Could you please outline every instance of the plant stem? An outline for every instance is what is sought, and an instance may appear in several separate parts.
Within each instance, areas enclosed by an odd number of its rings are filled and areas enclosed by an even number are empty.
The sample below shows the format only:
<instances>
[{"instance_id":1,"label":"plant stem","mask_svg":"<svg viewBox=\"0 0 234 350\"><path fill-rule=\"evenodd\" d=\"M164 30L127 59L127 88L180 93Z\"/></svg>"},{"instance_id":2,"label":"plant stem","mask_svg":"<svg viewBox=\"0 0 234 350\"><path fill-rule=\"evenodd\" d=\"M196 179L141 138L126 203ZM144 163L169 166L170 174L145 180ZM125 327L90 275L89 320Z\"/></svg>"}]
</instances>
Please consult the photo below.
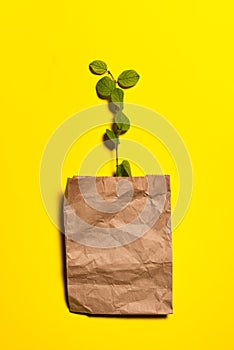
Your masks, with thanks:
<instances>
[{"instance_id":1,"label":"plant stem","mask_svg":"<svg viewBox=\"0 0 234 350\"><path fill-rule=\"evenodd\" d=\"M116 148L115 146L116 156L116 172L117 174L118 166L118 149L119 141L119 137L117 137Z\"/></svg>"},{"instance_id":2,"label":"plant stem","mask_svg":"<svg viewBox=\"0 0 234 350\"><path fill-rule=\"evenodd\" d=\"M114 77L110 71L108 69L108 73L111 77L112 79L116 84L116 79L115 81Z\"/></svg>"},{"instance_id":3,"label":"plant stem","mask_svg":"<svg viewBox=\"0 0 234 350\"><path fill-rule=\"evenodd\" d=\"M116 156L116 172L117 174L118 166L119 166L118 161L118 152L119 138L119 134L115 135L117 136L117 140L115 148ZM117 82L111 72L108 70L107 72L115 83L117 83Z\"/></svg>"}]
</instances>

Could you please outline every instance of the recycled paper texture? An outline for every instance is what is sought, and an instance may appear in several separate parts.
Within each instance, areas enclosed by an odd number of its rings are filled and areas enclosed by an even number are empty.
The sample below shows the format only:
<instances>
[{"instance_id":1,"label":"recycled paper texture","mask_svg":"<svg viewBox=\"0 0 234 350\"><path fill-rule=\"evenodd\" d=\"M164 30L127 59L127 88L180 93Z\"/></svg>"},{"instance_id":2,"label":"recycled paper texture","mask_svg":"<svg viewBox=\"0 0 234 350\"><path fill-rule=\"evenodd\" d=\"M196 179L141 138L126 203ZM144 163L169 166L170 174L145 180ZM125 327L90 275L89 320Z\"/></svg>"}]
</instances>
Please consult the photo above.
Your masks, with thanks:
<instances>
[{"instance_id":1,"label":"recycled paper texture","mask_svg":"<svg viewBox=\"0 0 234 350\"><path fill-rule=\"evenodd\" d=\"M171 215L170 200L170 177L166 175L148 175L141 177L78 177L68 178L64 204L64 219L66 250L67 287L68 299L70 311L89 314L138 315L163 315L172 313L172 275L171 232L170 219Z\"/></svg>"}]
</instances>

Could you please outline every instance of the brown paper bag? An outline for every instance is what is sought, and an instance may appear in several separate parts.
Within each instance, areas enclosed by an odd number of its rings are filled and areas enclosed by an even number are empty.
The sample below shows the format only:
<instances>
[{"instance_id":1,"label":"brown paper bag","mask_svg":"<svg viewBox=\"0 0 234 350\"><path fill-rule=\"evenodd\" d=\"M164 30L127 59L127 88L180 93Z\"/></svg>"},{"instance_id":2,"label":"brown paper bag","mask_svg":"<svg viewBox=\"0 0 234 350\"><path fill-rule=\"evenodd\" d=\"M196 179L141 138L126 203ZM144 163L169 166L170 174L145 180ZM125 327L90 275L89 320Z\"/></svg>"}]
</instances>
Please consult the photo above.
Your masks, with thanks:
<instances>
[{"instance_id":1,"label":"brown paper bag","mask_svg":"<svg viewBox=\"0 0 234 350\"><path fill-rule=\"evenodd\" d=\"M164 315L172 313L172 263L170 218L171 214L170 205L170 179L168 175L148 175L143 177L131 177L127 178L115 177L74 177L68 179L65 196L64 209L64 218L66 251L67 285L68 300L70 311L89 314L156 315Z\"/></svg>"}]
</instances>

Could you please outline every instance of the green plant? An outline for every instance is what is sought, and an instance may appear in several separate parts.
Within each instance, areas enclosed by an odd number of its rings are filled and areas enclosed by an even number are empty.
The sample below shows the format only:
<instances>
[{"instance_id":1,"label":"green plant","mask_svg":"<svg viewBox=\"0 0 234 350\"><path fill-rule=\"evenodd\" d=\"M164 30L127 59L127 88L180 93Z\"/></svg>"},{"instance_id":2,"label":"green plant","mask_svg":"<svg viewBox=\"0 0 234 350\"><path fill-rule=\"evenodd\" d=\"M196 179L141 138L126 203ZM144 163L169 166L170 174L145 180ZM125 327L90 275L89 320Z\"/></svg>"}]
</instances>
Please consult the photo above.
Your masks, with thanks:
<instances>
[{"instance_id":1,"label":"green plant","mask_svg":"<svg viewBox=\"0 0 234 350\"><path fill-rule=\"evenodd\" d=\"M121 164L119 164L118 156L119 138L120 135L125 133L129 130L130 126L130 121L128 117L123 113L124 105L124 89L130 88L134 86L138 82L139 78L138 73L134 70L126 70L121 73L116 81L108 68L106 63L100 60L96 60L89 64L89 68L92 73L96 75L102 75L107 74L98 81L96 85L96 91L99 98L106 99L110 104L110 108L114 115L112 130L106 128L106 132L104 136L104 139L112 143L114 149L115 147L116 159L116 176L132 176L130 164L127 160L123 160Z\"/></svg>"}]
</instances>

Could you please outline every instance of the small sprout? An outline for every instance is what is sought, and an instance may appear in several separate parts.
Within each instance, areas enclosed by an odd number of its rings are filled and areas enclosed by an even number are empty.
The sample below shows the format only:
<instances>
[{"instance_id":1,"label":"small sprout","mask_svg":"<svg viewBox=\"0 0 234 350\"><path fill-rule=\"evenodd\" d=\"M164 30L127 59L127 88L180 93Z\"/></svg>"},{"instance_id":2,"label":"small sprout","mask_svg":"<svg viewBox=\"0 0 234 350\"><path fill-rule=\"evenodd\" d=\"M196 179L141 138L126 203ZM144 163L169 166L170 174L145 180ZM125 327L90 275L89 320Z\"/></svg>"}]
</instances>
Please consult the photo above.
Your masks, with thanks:
<instances>
[{"instance_id":1,"label":"small sprout","mask_svg":"<svg viewBox=\"0 0 234 350\"><path fill-rule=\"evenodd\" d=\"M104 135L104 141L108 148L112 150L115 149L116 153L116 176L132 176L130 164L127 160L123 160L121 164L118 164L118 156L119 136L125 133L129 130L130 126L130 121L128 117L123 113L124 105L124 92L121 88L129 88L135 86L139 79L138 73L134 70L126 70L121 73L116 81L114 77L108 68L106 63L100 60L96 60L89 64L90 71L94 74L98 75L102 75L106 73L109 75L103 77L97 82L96 87L96 91L99 98L106 99L110 104L112 113L114 114L114 121L112 125L112 130L106 128L106 132ZM115 86L118 84L119 87Z\"/></svg>"}]
</instances>

